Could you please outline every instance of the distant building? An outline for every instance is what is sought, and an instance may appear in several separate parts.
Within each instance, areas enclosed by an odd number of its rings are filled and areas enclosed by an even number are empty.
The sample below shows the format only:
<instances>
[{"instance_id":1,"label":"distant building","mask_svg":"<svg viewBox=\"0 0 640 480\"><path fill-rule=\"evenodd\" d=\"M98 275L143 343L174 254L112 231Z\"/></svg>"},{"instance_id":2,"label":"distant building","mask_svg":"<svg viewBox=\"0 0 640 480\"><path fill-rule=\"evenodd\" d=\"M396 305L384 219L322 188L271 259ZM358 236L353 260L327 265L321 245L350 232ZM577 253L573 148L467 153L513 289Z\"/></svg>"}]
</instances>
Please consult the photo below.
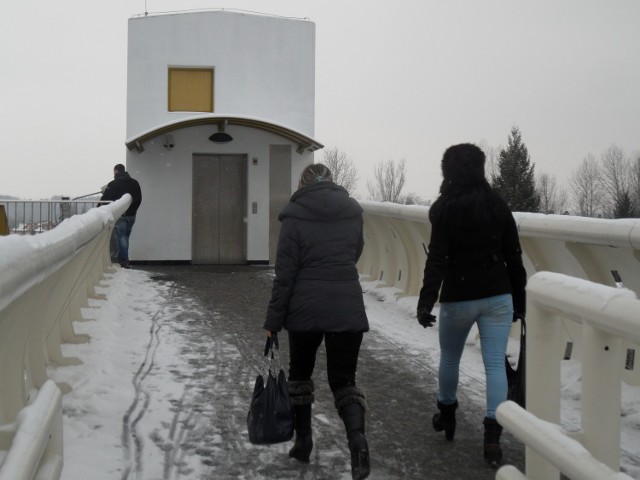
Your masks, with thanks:
<instances>
[{"instance_id":1,"label":"distant building","mask_svg":"<svg viewBox=\"0 0 640 480\"><path fill-rule=\"evenodd\" d=\"M127 98L127 171L142 184L143 200L132 235L130 256L133 261L184 261L201 264L273 263L279 228L277 214L297 187L297 178L304 167L313 162L313 152L323 146L314 138L315 92L315 24L310 21L224 10L142 16L129 19Z\"/></svg>"}]
</instances>

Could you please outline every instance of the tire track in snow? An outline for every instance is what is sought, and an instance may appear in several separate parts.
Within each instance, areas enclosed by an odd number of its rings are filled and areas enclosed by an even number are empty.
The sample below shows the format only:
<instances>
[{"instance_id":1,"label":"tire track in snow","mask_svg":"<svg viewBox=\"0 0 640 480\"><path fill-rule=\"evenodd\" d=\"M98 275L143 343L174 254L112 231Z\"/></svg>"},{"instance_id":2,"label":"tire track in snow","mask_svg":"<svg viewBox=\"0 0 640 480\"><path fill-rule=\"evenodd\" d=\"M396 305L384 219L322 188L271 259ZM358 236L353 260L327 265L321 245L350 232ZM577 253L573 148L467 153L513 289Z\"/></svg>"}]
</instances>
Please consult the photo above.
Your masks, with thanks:
<instances>
[{"instance_id":1,"label":"tire track in snow","mask_svg":"<svg viewBox=\"0 0 640 480\"><path fill-rule=\"evenodd\" d=\"M139 433L137 427L147 411L150 403L150 394L144 389L144 381L154 368L156 352L161 342L160 331L163 327L165 318L163 315L167 302L165 301L152 317L149 333L149 341L146 347L143 361L132 379L134 390L134 398L123 418L122 434L121 439L124 451L125 463L122 480L128 480L132 478L144 478L144 464L142 457L144 446L144 439ZM175 285L172 284L165 298L172 298Z\"/></svg>"}]
</instances>

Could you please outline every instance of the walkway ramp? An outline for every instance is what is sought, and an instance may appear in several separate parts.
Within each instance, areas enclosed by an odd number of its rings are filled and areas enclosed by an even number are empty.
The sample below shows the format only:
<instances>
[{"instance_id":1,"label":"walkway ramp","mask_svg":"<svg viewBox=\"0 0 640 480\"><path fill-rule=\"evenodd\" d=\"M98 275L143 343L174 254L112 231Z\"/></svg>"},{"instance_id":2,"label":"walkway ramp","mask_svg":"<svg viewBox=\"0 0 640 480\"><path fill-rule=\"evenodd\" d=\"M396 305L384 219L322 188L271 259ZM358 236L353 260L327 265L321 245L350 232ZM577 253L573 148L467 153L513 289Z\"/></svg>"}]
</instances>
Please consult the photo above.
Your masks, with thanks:
<instances>
[{"instance_id":1,"label":"walkway ramp","mask_svg":"<svg viewBox=\"0 0 640 480\"><path fill-rule=\"evenodd\" d=\"M326 378L326 362L323 346L319 351L314 380L317 388L313 413L314 445L310 464L304 465L286 456L290 445L254 446L247 441L246 420L248 405L261 359L264 333L261 327L271 291L273 269L265 267L181 266L153 266L108 274L98 289L107 298L94 300L85 311L88 321L79 323L77 330L92 335L93 349L70 345L71 353L86 361L85 371L90 371L93 360L85 358L105 341L121 352L121 375L128 375L126 388L122 389L122 407L112 402L111 419L100 417L100 412L81 412L81 403L94 397L112 398L117 387L101 387L83 378L82 367L61 367L54 372L55 380L68 382L73 389L65 398L65 468L62 479L78 480L91 471L91 478L150 479L350 479L349 455L343 426L336 412ZM372 330L365 335L358 371L358 382L368 396L367 431L371 454L372 479L495 479L495 471L486 466L482 457L482 419L484 415L484 382L468 380L461 393L456 438L451 444L431 429L437 379L434 362L394 333L392 317L408 317L408 313L399 308L383 318L372 319ZM523 446L507 433L502 440L505 460L523 470ZM281 360L286 369L288 360L286 333L281 335ZM109 334L97 332L101 321L118 323ZM364 296L371 312L379 298L371 291ZM104 376L117 359L105 358L102 362ZM90 458L93 440L102 451ZM92 422L99 424L89 433L82 431ZM109 470L104 477L95 476L102 468ZM135 349L134 335L140 337Z\"/></svg>"}]
</instances>

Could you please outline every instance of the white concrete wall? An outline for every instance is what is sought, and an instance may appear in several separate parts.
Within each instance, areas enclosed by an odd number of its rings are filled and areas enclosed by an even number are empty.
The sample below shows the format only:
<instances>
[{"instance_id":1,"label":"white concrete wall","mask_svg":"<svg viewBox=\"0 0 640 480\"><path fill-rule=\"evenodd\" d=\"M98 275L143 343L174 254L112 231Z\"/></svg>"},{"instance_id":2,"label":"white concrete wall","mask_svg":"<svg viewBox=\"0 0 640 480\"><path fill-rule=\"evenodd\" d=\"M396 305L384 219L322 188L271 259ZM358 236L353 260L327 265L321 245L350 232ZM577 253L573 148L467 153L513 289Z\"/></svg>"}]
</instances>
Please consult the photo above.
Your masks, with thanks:
<instances>
[{"instance_id":1,"label":"white concrete wall","mask_svg":"<svg viewBox=\"0 0 640 480\"><path fill-rule=\"evenodd\" d=\"M208 11L130 18L129 25L127 116L127 139L161 124L192 116L193 112L167 112L168 67L198 67L215 68L214 113L235 114L263 118L313 136L315 112L315 24L309 21L225 11Z\"/></svg>"},{"instance_id":2,"label":"white concrete wall","mask_svg":"<svg viewBox=\"0 0 640 480\"><path fill-rule=\"evenodd\" d=\"M141 153L133 151L127 153L127 171L140 182L143 198L130 239L130 258L135 261L190 261L192 236L192 154L247 154L247 188L248 196L246 200L247 238L247 261L267 261L269 257L269 144L292 145L292 192L297 188L297 180L303 168L313 162L313 153L306 151L302 154L295 153L296 145L274 134L251 128L231 125L224 130L235 138L230 144L215 144L207 139L216 128L212 126L202 126L171 132L176 146L169 152L163 146L163 136L145 143L145 151ZM252 202L258 203L257 214L251 213ZM257 165L253 165L253 159L257 159Z\"/></svg>"}]
</instances>

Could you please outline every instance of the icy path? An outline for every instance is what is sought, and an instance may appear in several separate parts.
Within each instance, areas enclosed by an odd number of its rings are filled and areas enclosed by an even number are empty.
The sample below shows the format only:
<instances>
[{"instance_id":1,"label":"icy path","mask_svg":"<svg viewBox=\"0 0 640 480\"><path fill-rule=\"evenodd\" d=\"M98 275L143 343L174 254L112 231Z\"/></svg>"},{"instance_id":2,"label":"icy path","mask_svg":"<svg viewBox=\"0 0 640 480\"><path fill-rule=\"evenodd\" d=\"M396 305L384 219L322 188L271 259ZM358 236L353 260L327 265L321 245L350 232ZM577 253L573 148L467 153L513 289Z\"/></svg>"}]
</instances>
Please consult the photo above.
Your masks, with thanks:
<instances>
[{"instance_id":1,"label":"icy path","mask_svg":"<svg viewBox=\"0 0 640 480\"><path fill-rule=\"evenodd\" d=\"M161 267L118 271L107 276L97 291L106 298L92 299L83 312L86 321L75 323L76 332L90 335L90 344L64 345L64 355L80 357L84 365L50 369L55 381L68 383L73 389L64 397L65 464L63 480L110 479L131 480L210 479L349 479L348 451L341 423L336 413L326 381L324 351L320 349L314 379L317 387L313 421L315 447L307 467L287 458L288 444L257 448L246 440L246 410L260 362L263 333L260 328L270 293L272 271L264 268ZM437 330L420 328L412 315L416 298L387 301L394 291L362 283L372 330L365 337L357 378L368 397L367 429L372 455L372 479L455 478L491 479L496 473L486 468L481 457L482 420L484 404L484 382L479 348L468 348L463 357L460 421L455 443L449 445L429 428L435 400L435 373L438 359ZM522 446L507 434L504 441L505 459L522 469ZM283 339L283 362L286 366L286 334ZM468 345L475 346L473 334Z\"/></svg>"}]
</instances>

